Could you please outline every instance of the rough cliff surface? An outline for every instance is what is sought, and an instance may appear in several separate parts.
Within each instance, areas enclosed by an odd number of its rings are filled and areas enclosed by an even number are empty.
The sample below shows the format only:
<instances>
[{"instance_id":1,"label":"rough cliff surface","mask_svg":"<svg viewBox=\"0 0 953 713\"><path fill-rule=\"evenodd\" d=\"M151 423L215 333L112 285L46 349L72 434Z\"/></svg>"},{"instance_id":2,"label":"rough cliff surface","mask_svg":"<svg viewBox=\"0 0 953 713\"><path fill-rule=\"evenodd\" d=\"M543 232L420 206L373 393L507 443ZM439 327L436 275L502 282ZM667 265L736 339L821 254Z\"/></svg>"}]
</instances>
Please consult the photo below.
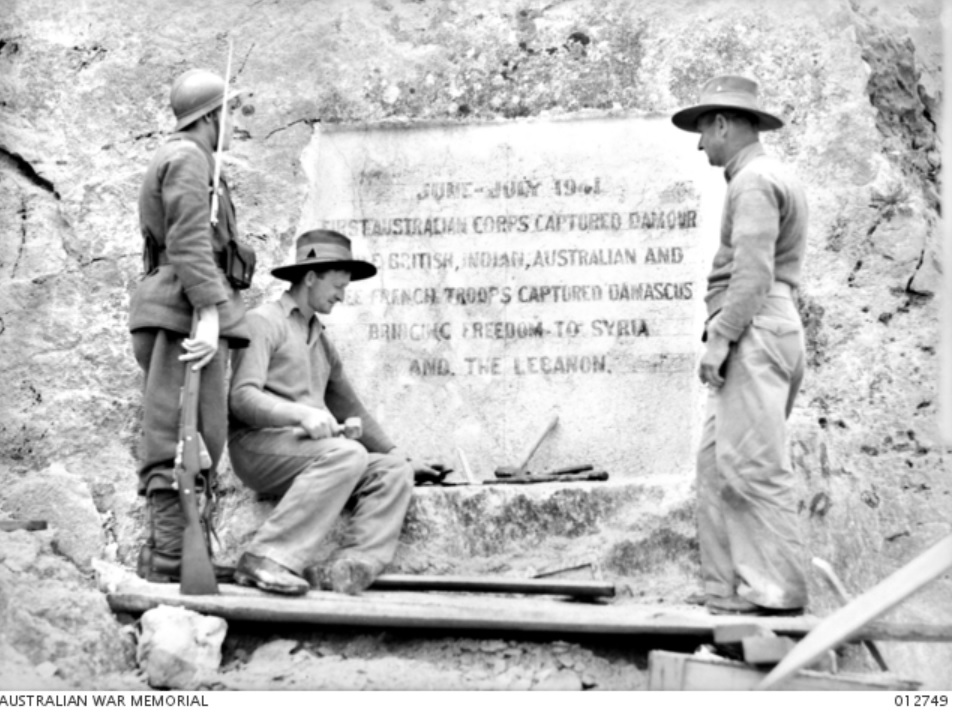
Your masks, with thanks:
<instances>
[{"instance_id":1,"label":"rough cliff surface","mask_svg":"<svg viewBox=\"0 0 953 713\"><path fill-rule=\"evenodd\" d=\"M129 298L141 271L136 198L143 169L173 124L167 101L171 79L189 67L222 67L227 38L235 40L235 82L247 90L227 166L244 237L258 249L262 277L246 297L254 305L280 288L266 270L287 258L308 184L299 159L317 125L339 122L443 120L456 122L564 115L583 110L619 110L663 115L694 101L701 82L716 73L746 73L761 81L766 105L787 118L789 129L765 140L768 149L793 165L809 187L811 236L799 306L808 330L811 371L792 423L791 453L801 482L802 517L812 553L830 560L854 592L864 590L951 530L950 446L936 435L939 295L942 286L938 130L942 121L942 1L847 0L764 2L759 0L533 1L387 0L147 2L6 1L0 22L0 508L10 517L49 519L53 539L0 533L0 645L34 667L52 660L63 680L82 685L129 665L128 653L99 634L48 637L43 627L64 621L62 613L41 607L25 616L15 600L47 576L71 591L88 579L93 556L131 563L139 543L142 508L134 494L140 387L126 327ZM647 556L644 542L675 556L690 581L696 551L688 490L643 526L641 537L620 537L598 553L605 572L622 577L658 571L670 555ZM919 593L896 616L950 621L949 577ZM914 670L940 659L938 678L949 686L949 647L896 645L895 662ZM242 530L228 515L253 506L226 473L225 532Z\"/></svg>"}]
</instances>

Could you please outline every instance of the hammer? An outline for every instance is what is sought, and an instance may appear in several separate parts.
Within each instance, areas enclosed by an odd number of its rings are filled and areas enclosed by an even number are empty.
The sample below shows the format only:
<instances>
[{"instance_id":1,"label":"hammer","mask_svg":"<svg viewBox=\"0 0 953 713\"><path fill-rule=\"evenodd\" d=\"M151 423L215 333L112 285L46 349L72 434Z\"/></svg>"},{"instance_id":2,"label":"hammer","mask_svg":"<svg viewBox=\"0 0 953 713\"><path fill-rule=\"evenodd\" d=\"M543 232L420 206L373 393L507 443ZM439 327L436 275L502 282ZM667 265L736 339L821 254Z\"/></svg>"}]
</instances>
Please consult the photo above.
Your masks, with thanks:
<instances>
[{"instance_id":1,"label":"hammer","mask_svg":"<svg viewBox=\"0 0 953 713\"><path fill-rule=\"evenodd\" d=\"M525 474L529 462L543 441L557 425L558 421L558 415L554 415L532 445L518 467L507 466L501 466L495 469L494 473L498 478L521 477Z\"/></svg>"},{"instance_id":2,"label":"hammer","mask_svg":"<svg viewBox=\"0 0 953 713\"><path fill-rule=\"evenodd\" d=\"M343 424L337 424L332 430L332 437L341 436L351 439L359 439L363 434L361 417L351 417L346 419ZM299 438L309 438L308 433L301 427L295 427L291 430Z\"/></svg>"}]
</instances>

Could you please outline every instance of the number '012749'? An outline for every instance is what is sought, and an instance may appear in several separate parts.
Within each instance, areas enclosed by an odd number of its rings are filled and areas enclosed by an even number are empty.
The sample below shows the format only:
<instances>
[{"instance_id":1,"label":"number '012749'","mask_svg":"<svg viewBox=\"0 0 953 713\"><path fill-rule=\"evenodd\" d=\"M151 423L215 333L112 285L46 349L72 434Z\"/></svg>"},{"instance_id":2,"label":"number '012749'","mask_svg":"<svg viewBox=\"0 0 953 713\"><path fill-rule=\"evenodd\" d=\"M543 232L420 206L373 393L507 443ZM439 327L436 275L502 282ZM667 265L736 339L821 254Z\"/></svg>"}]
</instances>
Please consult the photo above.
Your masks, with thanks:
<instances>
[{"instance_id":1,"label":"number '012749'","mask_svg":"<svg viewBox=\"0 0 953 713\"><path fill-rule=\"evenodd\" d=\"M947 707L949 698L945 695L914 694L912 695L904 694L902 695L896 695L894 699L895 706L900 707Z\"/></svg>"}]
</instances>

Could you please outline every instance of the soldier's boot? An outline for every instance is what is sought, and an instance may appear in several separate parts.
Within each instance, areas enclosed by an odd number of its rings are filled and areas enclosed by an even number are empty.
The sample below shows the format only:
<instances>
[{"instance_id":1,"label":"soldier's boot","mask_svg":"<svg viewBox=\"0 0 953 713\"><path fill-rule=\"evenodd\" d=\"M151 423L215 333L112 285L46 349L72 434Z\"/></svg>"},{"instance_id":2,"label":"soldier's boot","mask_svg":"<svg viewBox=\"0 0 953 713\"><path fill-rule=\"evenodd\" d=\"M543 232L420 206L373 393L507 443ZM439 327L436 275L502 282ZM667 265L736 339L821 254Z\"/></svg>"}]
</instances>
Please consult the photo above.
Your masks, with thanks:
<instances>
[{"instance_id":1,"label":"soldier's boot","mask_svg":"<svg viewBox=\"0 0 953 713\"><path fill-rule=\"evenodd\" d=\"M181 559L184 519L181 509L178 492L173 490L155 490L147 495L147 505L149 521L149 532L147 540L140 551L137 566L137 573L139 577L152 582L169 582L178 581Z\"/></svg>"},{"instance_id":2,"label":"soldier's boot","mask_svg":"<svg viewBox=\"0 0 953 713\"><path fill-rule=\"evenodd\" d=\"M155 490L148 495L149 525L149 537L140 550L137 565L137 573L139 577L148 581L160 583L179 582L181 562L183 535L185 524L177 490ZM232 580L234 569L212 563L217 581L228 582Z\"/></svg>"}]
</instances>

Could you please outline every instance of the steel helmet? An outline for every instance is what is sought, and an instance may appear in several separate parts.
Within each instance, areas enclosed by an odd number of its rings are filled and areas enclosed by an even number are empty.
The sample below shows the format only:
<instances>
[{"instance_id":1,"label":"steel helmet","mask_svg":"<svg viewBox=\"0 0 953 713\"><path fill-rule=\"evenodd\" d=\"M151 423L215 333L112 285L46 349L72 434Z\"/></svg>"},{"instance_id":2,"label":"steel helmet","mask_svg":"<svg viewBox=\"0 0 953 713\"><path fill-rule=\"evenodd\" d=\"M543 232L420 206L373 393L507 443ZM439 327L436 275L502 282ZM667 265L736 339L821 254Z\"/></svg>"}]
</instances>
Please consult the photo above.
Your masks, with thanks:
<instances>
[{"instance_id":1,"label":"steel helmet","mask_svg":"<svg viewBox=\"0 0 953 713\"><path fill-rule=\"evenodd\" d=\"M178 77L173 84L170 95L170 104L177 120L175 130L181 130L201 117L223 105L225 83L220 76L208 70L194 69L186 72ZM229 100L240 92L234 91L229 93Z\"/></svg>"}]
</instances>

